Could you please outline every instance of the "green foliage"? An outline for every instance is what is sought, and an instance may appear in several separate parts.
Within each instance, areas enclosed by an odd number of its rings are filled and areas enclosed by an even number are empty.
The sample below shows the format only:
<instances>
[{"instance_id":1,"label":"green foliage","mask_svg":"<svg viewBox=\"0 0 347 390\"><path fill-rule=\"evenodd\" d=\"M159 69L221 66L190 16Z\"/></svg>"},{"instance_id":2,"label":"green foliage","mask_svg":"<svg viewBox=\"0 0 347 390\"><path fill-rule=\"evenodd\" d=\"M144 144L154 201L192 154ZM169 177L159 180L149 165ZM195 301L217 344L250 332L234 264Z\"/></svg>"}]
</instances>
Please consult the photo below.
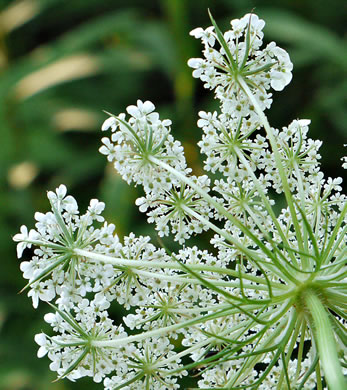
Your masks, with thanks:
<instances>
[{"instance_id":1,"label":"green foliage","mask_svg":"<svg viewBox=\"0 0 347 390\"><path fill-rule=\"evenodd\" d=\"M106 117L102 111L121 112L138 98L153 100L163 116L173 118L173 133L186 145L188 164L197 170L199 158L194 145L201 136L196 127L195 101L210 110L215 104L194 81L186 64L187 59L197 55L199 47L187 33L193 28L210 24L206 8L210 7L216 19L228 21L256 7L257 14L266 20L266 37L277 41L290 52L295 68L293 81L286 93L277 97L271 112L270 122L277 126L287 125L293 117L312 118L312 137L325 141L322 149L324 170L334 176L343 175L335 164L343 153L342 138L346 133L347 120L343 105L346 81L341 78L347 63L345 43L342 37L344 24L340 0L331 0L328 4L318 0L297 1L205 0L199 1L167 0L147 2L136 0L121 1L75 0L25 0L21 2L2 0L0 6L0 240L4 264L0 277L0 388L6 390L52 389L57 390L97 388L95 384L87 385L84 380L74 384L67 381L52 383L53 374L49 373L46 361L34 358L37 349L32 337L41 330L43 312L33 312L25 295L15 294L24 286L15 255L15 245L11 239L22 223L30 225L35 210L48 210L45 191L65 182L83 207L90 198L97 197L108 205L105 216L108 221L116 223L119 233L151 233L136 209L131 203L141 193L126 184L105 166L104 158L97 152L100 142L100 125Z\"/></svg>"}]
</instances>

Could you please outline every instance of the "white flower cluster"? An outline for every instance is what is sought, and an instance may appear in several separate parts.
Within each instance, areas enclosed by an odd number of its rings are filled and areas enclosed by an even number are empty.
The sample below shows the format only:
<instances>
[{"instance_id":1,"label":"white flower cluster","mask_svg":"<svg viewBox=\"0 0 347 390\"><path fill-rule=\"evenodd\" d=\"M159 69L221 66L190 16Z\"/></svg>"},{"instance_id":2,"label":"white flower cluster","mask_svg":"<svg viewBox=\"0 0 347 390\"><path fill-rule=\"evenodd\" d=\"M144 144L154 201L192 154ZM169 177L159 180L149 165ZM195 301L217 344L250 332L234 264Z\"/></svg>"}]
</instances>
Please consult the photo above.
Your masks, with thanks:
<instances>
[{"instance_id":1,"label":"white flower cluster","mask_svg":"<svg viewBox=\"0 0 347 390\"><path fill-rule=\"evenodd\" d=\"M202 139L198 144L202 153L207 156L204 167L206 171L214 172L219 171L227 176L232 176L236 179L241 182L244 178L247 171L238 169L239 165L239 155L248 156L252 155L251 164L254 167L266 149L267 144L265 138L258 133L254 139L249 138L261 125L249 119L241 118L242 119L231 118L227 113L223 113L218 116L217 112L211 113L207 113L202 110L199 114L198 126L203 129L203 135Z\"/></svg>"},{"instance_id":2,"label":"white flower cluster","mask_svg":"<svg viewBox=\"0 0 347 390\"><path fill-rule=\"evenodd\" d=\"M177 184L177 180L172 181L166 170L153 163L149 157L155 157L164 161L183 173L188 173L182 147L180 142L174 140L170 133L171 120L166 120L160 121L158 113L154 112L155 107L154 104L148 101L144 102L137 100L137 106L131 105L126 109L131 118L127 121L125 114L121 114L117 117L112 116L103 123L102 130L105 131L111 128L112 134L111 139L104 137L102 141L104 145L99 149L101 153L107 156L108 161L114 161L115 168L129 184L132 182L143 185L146 192L159 191L164 188L169 190L171 186Z\"/></svg>"},{"instance_id":3,"label":"white flower cluster","mask_svg":"<svg viewBox=\"0 0 347 390\"><path fill-rule=\"evenodd\" d=\"M74 256L72 252L75 247L91 249L96 242L111 245L117 248L117 242L111 233L116 229L114 225L105 223L98 230L93 227L93 221L103 222L104 218L100 215L104 209L104 203L92 198L86 213L80 217L76 200L70 195L66 196L67 190L63 184L54 192L48 192L48 197L51 203L52 211L45 214L39 212L35 213L36 225L36 230L32 229L29 233L25 225L21 227L21 233L15 235L13 239L18 242L17 249L18 258L22 257L23 250L27 247L36 246L31 261L23 261L20 267L23 273L24 278L29 280L27 287L31 287L27 295L32 297L34 308L38 306L39 299L43 301L51 301L57 295L69 306L73 305L77 296L81 297L92 291L98 291L104 289L103 275L110 274L110 266L99 264L97 275L101 278L94 278L92 271L78 257Z\"/></svg>"},{"instance_id":4,"label":"white flower cluster","mask_svg":"<svg viewBox=\"0 0 347 390\"><path fill-rule=\"evenodd\" d=\"M136 202L141 212L145 212L150 208L148 222L155 222L160 237L169 235L171 225L171 232L175 235L175 239L181 243L188 239L192 233L200 233L208 228L205 224L187 213L186 208L192 211L197 212L205 218L211 217L212 213L207 202L203 199L193 190L188 186L183 183L179 187L177 186L169 191L157 193L152 192L143 197L139 198ZM208 191L210 182L208 177L205 175L198 177L192 176L191 180L203 190Z\"/></svg>"},{"instance_id":5,"label":"white flower cluster","mask_svg":"<svg viewBox=\"0 0 347 390\"><path fill-rule=\"evenodd\" d=\"M122 375L113 376L104 380L105 390L113 390L119 388L120 383L129 384L125 387L121 386L127 390L136 390L143 389L145 385L150 390L179 389L180 387L177 383L177 378L171 377L170 372L178 369L179 365L175 362L177 359L173 350L173 346L167 338L151 338L139 343L138 348L132 355L133 357L129 366L132 366L130 371ZM157 374L151 378L150 375L146 375L146 371L150 371L154 366ZM179 376L188 375L184 370ZM137 379L144 377L143 382Z\"/></svg>"},{"instance_id":6,"label":"white flower cluster","mask_svg":"<svg viewBox=\"0 0 347 390\"><path fill-rule=\"evenodd\" d=\"M102 141L104 145L99 149L101 153L106 155L109 161L114 161L115 168L128 183L142 184L147 196L138 199L136 203L140 207L140 211L145 212L150 208L148 222L155 222L160 236L167 236L170 231L175 235L175 239L182 243L194 233L200 233L206 229L204 225L187 213L187 208L200 213L206 217L210 214L210 207L195 191L190 188L178 177L167 170L164 166L169 166L184 177L188 176L192 169L187 168L182 145L171 136L170 131L171 120L160 121L158 113L154 112L155 106L152 102L137 100L137 106L128 106L127 111L131 116L127 123L125 119L125 113L116 117L112 116L103 123L102 130L111 129L113 133L111 139L104 137ZM209 180L207 176L197 177L192 176L191 180L205 190L208 190Z\"/></svg>"},{"instance_id":7,"label":"white flower cluster","mask_svg":"<svg viewBox=\"0 0 347 390\"><path fill-rule=\"evenodd\" d=\"M38 357L48 355L53 371L72 380L89 375L97 382L103 381L105 390L179 389L182 378L191 370L194 376L200 375L195 384L202 389L231 389L244 387L264 389L295 388L312 389L316 381L322 389L321 364L330 388L342 389L339 356L344 335L346 236L346 198L342 193L342 178L324 178L318 163L320 142L307 138L309 120L296 120L281 130L271 128L263 112L271 103L270 87L279 91L290 81L292 65L286 52L272 42L261 51L264 22L253 14L231 22L232 29L222 35L212 18L213 27L193 30L192 35L203 40L205 59L193 59L188 62L194 69L193 75L204 81L206 87L214 89L221 102L221 112L199 112L198 125L204 132L198 146L206 158L204 165L207 175L196 177L186 165L182 145L170 135L171 120L160 120L153 103L140 101L126 109L129 115L110 116L102 126L103 132L111 128L111 137L102 139L101 153L105 155L126 182L143 186L145 194L135 201L141 212L145 212L161 237L170 235L183 246L176 253L154 247L149 237L136 237L132 232L121 241L115 232L115 226L103 221L104 204L93 198L84 216L79 214L77 203L63 185L48 195L53 210L45 214L35 213L36 228L29 231L24 225L16 236L18 257L22 256L24 249L34 247L32 260L22 262L21 266L35 309L40 301L54 301L53 311L44 318L58 335L51 337L40 332L35 339L39 346ZM333 321L333 337L327 332L323 338L338 343L331 349L321 345L317 317L323 318L326 309L326 322ZM189 245L188 238L207 230L212 231L211 252ZM107 311L115 300L125 308L124 325L115 326ZM324 369L324 362L335 359L332 374ZM335 349L337 356L324 357ZM214 48L218 41L219 51Z\"/></svg>"},{"instance_id":8,"label":"white flower cluster","mask_svg":"<svg viewBox=\"0 0 347 390\"><path fill-rule=\"evenodd\" d=\"M90 346L88 342L91 339L101 340L120 339L125 339L127 335L122 326L116 327L108 316L107 310L110 304L105 300L97 297L92 302L84 298L77 304L73 308L69 314L58 311L55 314L51 313L45 314L44 320L60 335L49 337L43 333L37 334L34 339L40 347L38 351L38 357L44 357L47 353L50 360L51 360L50 369L57 372L58 376L67 376L71 381L86 376L93 377L95 382L101 382L105 375L115 371L120 375L127 371L126 361L125 356L129 356L136 348L132 345L125 345L120 349L100 348L97 349Z\"/></svg>"},{"instance_id":9,"label":"white flower cluster","mask_svg":"<svg viewBox=\"0 0 347 390\"><path fill-rule=\"evenodd\" d=\"M265 23L254 14L246 14L243 18L231 20L231 29L222 35L215 23L206 29L196 28L190 34L196 38L201 40L204 46L203 54L205 58L193 58L188 61L188 65L194 69L193 77L202 79L206 88L215 89L215 96L221 101L223 110L238 118L246 115L255 116L255 111L253 106L239 82L240 77L244 78L245 82L250 86L262 109L269 108L272 102L272 94L267 92L271 88L280 92L292 79L292 70L293 66L286 51L280 48L273 42L269 43L263 50L261 48Z\"/></svg>"}]
</instances>

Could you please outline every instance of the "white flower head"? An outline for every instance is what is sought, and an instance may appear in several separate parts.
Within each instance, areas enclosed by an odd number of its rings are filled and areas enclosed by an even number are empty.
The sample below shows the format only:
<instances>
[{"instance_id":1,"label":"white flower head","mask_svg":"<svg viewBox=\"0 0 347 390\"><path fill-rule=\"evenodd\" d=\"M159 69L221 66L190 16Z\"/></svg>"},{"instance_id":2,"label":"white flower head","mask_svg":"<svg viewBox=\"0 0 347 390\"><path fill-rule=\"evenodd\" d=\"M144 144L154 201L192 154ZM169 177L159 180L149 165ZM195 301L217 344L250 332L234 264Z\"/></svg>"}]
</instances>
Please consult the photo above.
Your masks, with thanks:
<instances>
[{"instance_id":1,"label":"white flower head","mask_svg":"<svg viewBox=\"0 0 347 390\"><path fill-rule=\"evenodd\" d=\"M260 49L263 37L262 30L266 23L254 14L246 14L243 18L231 21L231 30L222 35L211 16L214 26L204 30L199 27L190 33L196 38L201 39L205 47L203 51L204 58L193 58L188 61L188 65L194 69L193 77L202 79L206 88L214 89L216 96L222 103L224 112L229 108L228 114L239 117L238 111L234 109L235 105L247 106L245 112L249 112L252 105L247 97L240 83L241 78L249 86L253 93L258 94L264 110L272 104L271 96L266 92L271 87L277 91L282 90L291 80L292 64L287 53L272 41L264 50ZM216 41L220 45L219 49L215 47ZM237 103L230 105L230 100Z\"/></svg>"},{"instance_id":2,"label":"white flower head","mask_svg":"<svg viewBox=\"0 0 347 390\"><path fill-rule=\"evenodd\" d=\"M139 99L136 106L132 105L126 109L130 117L127 121L126 117L123 113L116 117L117 126L112 126L113 133L110 139L105 137L102 139L103 145L99 148L100 153L106 155L108 160L114 162L114 167L128 183L134 182L143 185L146 192L159 191L170 188L173 184L177 183L177 179L156 163L153 159L160 160L173 167L183 173L189 172L182 152L183 148L179 142L174 140L170 132L171 121L166 119L160 121L158 113L154 111L155 105L149 101L143 102Z\"/></svg>"}]
</instances>

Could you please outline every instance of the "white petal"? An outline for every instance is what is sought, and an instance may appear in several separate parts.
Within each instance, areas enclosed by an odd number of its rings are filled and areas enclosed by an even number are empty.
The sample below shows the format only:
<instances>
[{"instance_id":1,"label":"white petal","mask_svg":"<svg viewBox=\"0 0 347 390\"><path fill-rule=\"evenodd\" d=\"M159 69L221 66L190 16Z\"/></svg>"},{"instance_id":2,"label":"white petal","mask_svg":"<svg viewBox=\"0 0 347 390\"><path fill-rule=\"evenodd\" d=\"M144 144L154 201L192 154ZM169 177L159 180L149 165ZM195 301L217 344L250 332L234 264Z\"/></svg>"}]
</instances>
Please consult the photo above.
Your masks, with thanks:
<instances>
[{"instance_id":1,"label":"white petal","mask_svg":"<svg viewBox=\"0 0 347 390\"><path fill-rule=\"evenodd\" d=\"M300 119L302 120L298 120L299 125L302 126L309 126L311 122L311 120L307 119Z\"/></svg>"},{"instance_id":2,"label":"white petal","mask_svg":"<svg viewBox=\"0 0 347 390\"><path fill-rule=\"evenodd\" d=\"M201 27L199 27L194 29L188 33L192 36L196 37L194 38L199 38L203 35L204 31Z\"/></svg>"},{"instance_id":3,"label":"white petal","mask_svg":"<svg viewBox=\"0 0 347 390\"><path fill-rule=\"evenodd\" d=\"M27 245L25 242L22 242L18 244L16 250L17 248L17 255L18 259L22 257L23 252Z\"/></svg>"},{"instance_id":4,"label":"white petal","mask_svg":"<svg viewBox=\"0 0 347 390\"><path fill-rule=\"evenodd\" d=\"M45 347L41 346L43 347L40 347L37 353L38 358L40 358L46 355L48 351Z\"/></svg>"},{"instance_id":5,"label":"white petal","mask_svg":"<svg viewBox=\"0 0 347 390\"><path fill-rule=\"evenodd\" d=\"M44 321L50 324L56 321L56 317L54 313L48 313L44 315Z\"/></svg>"},{"instance_id":6,"label":"white petal","mask_svg":"<svg viewBox=\"0 0 347 390\"><path fill-rule=\"evenodd\" d=\"M189 67L195 68L199 68L203 62L203 60L199 58L190 58L187 63Z\"/></svg>"},{"instance_id":7,"label":"white petal","mask_svg":"<svg viewBox=\"0 0 347 390\"><path fill-rule=\"evenodd\" d=\"M65 185L63 184L61 184L56 190L56 192L58 196L60 199L64 198L67 192L67 189Z\"/></svg>"},{"instance_id":8,"label":"white petal","mask_svg":"<svg viewBox=\"0 0 347 390\"><path fill-rule=\"evenodd\" d=\"M42 346L46 345L47 341L46 336L44 333L39 333L41 334L36 334L34 338L35 342L40 346Z\"/></svg>"},{"instance_id":9,"label":"white petal","mask_svg":"<svg viewBox=\"0 0 347 390\"><path fill-rule=\"evenodd\" d=\"M142 112L143 110L143 113L147 114L153 111L154 111L155 107L153 103L149 101L145 101L143 105Z\"/></svg>"},{"instance_id":10,"label":"white petal","mask_svg":"<svg viewBox=\"0 0 347 390\"><path fill-rule=\"evenodd\" d=\"M20 241L25 240L28 236L28 230L26 226L24 225L22 225L20 229L20 233L17 233L13 238L14 241Z\"/></svg>"},{"instance_id":11,"label":"white petal","mask_svg":"<svg viewBox=\"0 0 347 390\"><path fill-rule=\"evenodd\" d=\"M131 105L127 107L126 110L129 114L130 115L136 118L138 118L140 115L141 114L140 111L137 106L133 105Z\"/></svg>"},{"instance_id":12,"label":"white petal","mask_svg":"<svg viewBox=\"0 0 347 390\"><path fill-rule=\"evenodd\" d=\"M116 119L113 117L109 117L109 118L105 120L102 126L101 130L104 131L108 130L108 129L116 124Z\"/></svg>"}]
</instances>

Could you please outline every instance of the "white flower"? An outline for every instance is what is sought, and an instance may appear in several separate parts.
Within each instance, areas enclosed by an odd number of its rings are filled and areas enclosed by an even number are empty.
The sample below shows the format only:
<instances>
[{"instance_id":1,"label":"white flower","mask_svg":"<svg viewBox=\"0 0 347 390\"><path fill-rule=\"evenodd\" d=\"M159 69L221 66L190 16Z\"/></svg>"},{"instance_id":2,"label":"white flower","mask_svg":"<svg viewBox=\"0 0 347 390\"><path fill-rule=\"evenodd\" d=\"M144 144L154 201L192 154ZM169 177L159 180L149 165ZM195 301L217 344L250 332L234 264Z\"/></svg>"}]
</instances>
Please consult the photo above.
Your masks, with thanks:
<instances>
[{"instance_id":1,"label":"white flower","mask_svg":"<svg viewBox=\"0 0 347 390\"><path fill-rule=\"evenodd\" d=\"M205 30L203 30L203 29L199 27L194 29L190 32L190 36L191 35L198 39L202 39L203 43L204 43L209 46L214 46L215 42L215 37L213 33L214 27L209 27Z\"/></svg>"},{"instance_id":2,"label":"white flower","mask_svg":"<svg viewBox=\"0 0 347 390\"><path fill-rule=\"evenodd\" d=\"M99 148L100 153L106 155L109 162L112 162L116 157L116 149L115 145L111 142L109 138L105 137L103 137L102 140L101 140L104 145Z\"/></svg>"},{"instance_id":3,"label":"white flower","mask_svg":"<svg viewBox=\"0 0 347 390\"><path fill-rule=\"evenodd\" d=\"M22 225L20 229L20 233L16 234L13 238L13 240L18 242L19 240L19 244L17 244L17 257L21 259L23 252L25 248L31 248L32 244L30 241L34 241L39 240L40 236L36 231L32 229L28 232L27 226L23 225Z\"/></svg>"},{"instance_id":4,"label":"white flower","mask_svg":"<svg viewBox=\"0 0 347 390\"><path fill-rule=\"evenodd\" d=\"M48 280L44 282L40 282L33 284L31 288L28 293L28 297L32 296L32 302L35 309L38 307L39 300L47 302L51 301L55 296L56 294L54 286L52 280Z\"/></svg>"},{"instance_id":5,"label":"white flower","mask_svg":"<svg viewBox=\"0 0 347 390\"><path fill-rule=\"evenodd\" d=\"M34 338L35 341L40 347L37 353L37 356L40 358L46 355L49 349L47 347L49 344L45 334L43 333L39 333L41 334L36 334Z\"/></svg>"},{"instance_id":6,"label":"white flower","mask_svg":"<svg viewBox=\"0 0 347 390\"><path fill-rule=\"evenodd\" d=\"M37 266L33 261L27 262L29 261L25 261L20 264L20 268L23 273L23 277L26 279L31 279L33 276L37 268Z\"/></svg>"},{"instance_id":7,"label":"white flower","mask_svg":"<svg viewBox=\"0 0 347 390\"><path fill-rule=\"evenodd\" d=\"M92 199L89 206L86 214L87 220L88 220L87 225L91 224L93 220L95 220L99 222L103 222L104 218L100 215L104 210L105 206L105 203L101 202L100 202L96 199Z\"/></svg>"},{"instance_id":8,"label":"white flower","mask_svg":"<svg viewBox=\"0 0 347 390\"><path fill-rule=\"evenodd\" d=\"M93 377L94 381L99 382L108 374L116 369L116 362L119 362L121 367L124 360L123 354L119 347L118 351L108 348L91 347L87 344L94 340L109 340L112 338L125 338L127 335L122 326L115 327L104 311L102 321L98 321L96 312L92 310L88 310L89 304L85 304L86 311L79 310L79 320L78 322L70 315L77 310L72 309L71 313L65 312L64 314L56 313L51 313L45 316L45 320L55 329L61 334L53 337L48 341L46 335L42 333L35 336L35 341L39 344L40 348L38 354L40 358L48 352L48 356L52 363L50 366L51 370L57 371L59 375L65 375L69 368L74 364L76 365L72 372L68 374L68 379L77 379L84 376L89 376ZM81 354L84 354L84 359L79 361Z\"/></svg>"},{"instance_id":9,"label":"white flower","mask_svg":"<svg viewBox=\"0 0 347 390\"><path fill-rule=\"evenodd\" d=\"M61 213L64 209L65 210L70 214L77 214L78 210L77 203L75 199L70 195L66 197L67 190L66 186L62 184L56 189L56 192L48 191L47 196L51 203L53 207L57 208Z\"/></svg>"},{"instance_id":10,"label":"white flower","mask_svg":"<svg viewBox=\"0 0 347 390\"><path fill-rule=\"evenodd\" d=\"M262 390L274 390L282 387L322 388L324 381L312 371L321 364L327 383L339 373L333 364L326 371L317 312L331 324L332 339L337 341L335 359L342 359L345 294L346 215L346 197L342 192L342 178L325 178L319 165L321 142L308 138L310 119L295 120L280 130L271 128L261 111L270 107L272 100L270 89L281 90L290 82L292 66L288 54L273 42L261 50L264 23L253 13L231 22L231 30L222 34L211 17L214 27L194 29L190 34L202 40L204 59L189 59L194 76L201 79L206 87L214 90L222 112L200 112L198 122L203 134L198 145L205 156L204 168L210 175L191 176L183 154L183 146L170 135L171 120L160 120L153 103L139 100L127 109L127 114L113 115L102 124L102 130L111 129L109 138L103 138L100 150L127 182L142 185L146 193L135 202L155 225L160 237L172 234L181 245L175 252L170 252L177 244L156 248L147 236L126 235L122 241L117 235L115 225L105 222L102 213L106 204L92 198L85 214L80 215L76 201L62 184L48 195L52 210L46 213L35 212L35 230L22 226L15 238L19 258L26 247L36 246L31 260L22 262L20 268L28 282L26 287L36 309L40 301L50 302L55 311L44 316L55 335L36 334L35 341L39 346L38 357L49 356L51 370L73 381L87 375L98 383L103 381L105 390L126 389L176 390L180 388L179 378L186 374L181 359L194 369L191 380L200 373L199 388L258 388ZM131 332L129 336L122 325L116 326L108 313L114 300L128 311L122 320ZM195 234L205 232L201 246L211 245L211 252L193 244ZM312 322L316 327L312 341ZM347 370L341 371L340 383Z\"/></svg>"},{"instance_id":11,"label":"white flower","mask_svg":"<svg viewBox=\"0 0 347 390\"><path fill-rule=\"evenodd\" d=\"M56 193L52 192L53 191L48 191L47 196L49 200L54 201L65 199L64 198L67 192L67 189L65 185L61 184L56 190Z\"/></svg>"},{"instance_id":12,"label":"white flower","mask_svg":"<svg viewBox=\"0 0 347 390\"><path fill-rule=\"evenodd\" d=\"M290 60L289 56L287 52L281 48L277 47L273 41L265 49L271 58L274 58L278 62L271 68L270 72L271 82L271 86L274 90L279 91L283 90L285 86L289 84L292 78L292 72L293 66Z\"/></svg>"},{"instance_id":13,"label":"white flower","mask_svg":"<svg viewBox=\"0 0 347 390\"><path fill-rule=\"evenodd\" d=\"M282 161L289 183L292 187L292 189L296 188L299 184L297 176L303 169L306 173L299 179L306 183L316 182L315 176L319 170L319 160L321 157L318 152L322 142L318 140L307 139L308 127L310 120L304 119L302 120L294 120L288 127L284 127L281 132L274 129L274 133L276 137ZM283 192L282 181L276 165L275 158L273 154L263 152L258 159L258 166L265 169L266 174L265 178L271 183L278 193Z\"/></svg>"},{"instance_id":14,"label":"white flower","mask_svg":"<svg viewBox=\"0 0 347 390\"><path fill-rule=\"evenodd\" d=\"M23 251L26 247L30 248L33 244L37 246L31 261L23 261L20 266L24 278L29 279L28 289L28 296L32 297L33 305L37 309L39 301L50 301L54 299L57 293L60 297L62 306L68 306L73 302L77 302L89 291L102 289L110 283L110 279L113 275L113 269L111 265L89 265L82 259L72 253L70 248L91 248L94 244L95 250L106 251L117 250L121 247L117 235L114 234L115 226L106 224L100 229L96 229L92 225L95 221L99 223L104 221L102 214L105 204L96 199L92 199L86 213L79 217L77 202L72 196L68 195L66 187L62 185L54 192L48 192L54 212L45 213L35 212L36 228L29 231L26 226L21 226L21 232L15 235L13 239L19 242L17 249L18 258L22 256ZM93 278L93 285L89 282Z\"/></svg>"},{"instance_id":15,"label":"white flower","mask_svg":"<svg viewBox=\"0 0 347 390\"><path fill-rule=\"evenodd\" d=\"M104 381L105 390L110 390L124 383L124 387L129 380L133 379L132 384L123 388L131 390L147 388L153 390L173 390L181 388L177 383L177 377L187 376L187 372L177 370L182 366L179 358L175 359L175 354L172 350L172 346L166 337L148 339L139 344L129 355L131 363L128 368L124 373L107 378ZM178 372L174 373L176 369Z\"/></svg>"},{"instance_id":16,"label":"white flower","mask_svg":"<svg viewBox=\"0 0 347 390\"><path fill-rule=\"evenodd\" d=\"M98 292L95 296L95 297L91 304L94 309L99 312L106 310L110 307L110 303L103 294L99 293Z\"/></svg>"},{"instance_id":17,"label":"white flower","mask_svg":"<svg viewBox=\"0 0 347 390\"><path fill-rule=\"evenodd\" d=\"M158 113L152 112L156 109L153 103L149 101L145 101L144 104L141 100L137 100L137 106L133 105L128 106L126 110L127 110L128 114L135 118L136 119L141 119L145 117L146 117L146 119L153 123L157 122L159 120L159 116Z\"/></svg>"},{"instance_id":18,"label":"white flower","mask_svg":"<svg viewBox=\"0 0 347 390\"><path fill-rule=\"evenodd\" d=\"M262 136L257 135L255 139L249 139L259 127L259 123L255 121L243 119L230 118L223 114L217 116L217 112L211 113L206 113L202 111L199 114L198 126L202 128L204 133L202 139L198 144L201 150L207 157L204 168L213 173L219 171L228 176L238 177L240 182L244 176L238 165L239 163L240 155L251 161L250 164L258 160L262 150L267 144Z\"/></svg>"}]
</instances>

